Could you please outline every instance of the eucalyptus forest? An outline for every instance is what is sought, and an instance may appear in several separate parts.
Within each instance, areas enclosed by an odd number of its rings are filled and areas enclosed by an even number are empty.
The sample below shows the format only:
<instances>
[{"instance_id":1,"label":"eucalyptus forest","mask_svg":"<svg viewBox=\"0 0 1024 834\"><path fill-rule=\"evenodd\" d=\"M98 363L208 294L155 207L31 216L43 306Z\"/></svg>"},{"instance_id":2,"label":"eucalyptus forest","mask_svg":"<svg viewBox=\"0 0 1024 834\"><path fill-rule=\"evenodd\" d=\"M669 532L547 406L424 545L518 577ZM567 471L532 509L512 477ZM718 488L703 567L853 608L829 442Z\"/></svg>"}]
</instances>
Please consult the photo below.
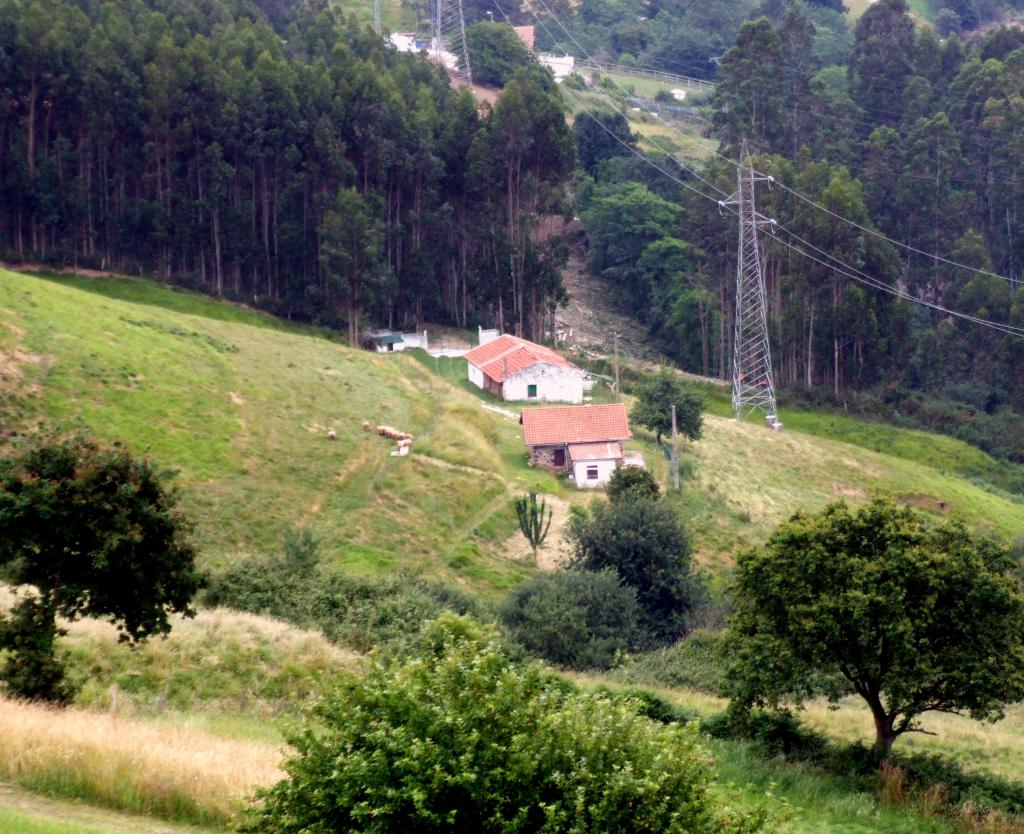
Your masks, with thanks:
<instances>
[{"instance_id":1,"label":"eucalyptus forest","mask_svg":"<svg viewBox=\"0 0 1024 834\"><path fill-rule=\"evenodd\" d=\"M276 30L258 5L230 0L98 3L3 0L0 12L0 245L12 260L37 259L153 276L249 302L276 313L353 331L364 314L394 325L423 318L453 321L499 320L504 328L534 334L560 290L558 245L533 245L529 233L538 215L558 209L573 161L572 142L553 83L538 72L524 71L491 111L479 113L469 92L452 90L444 71L414 55L397 55L369 30L323 4L296 4L275 16Z\"/></svg>"}]
</instances>

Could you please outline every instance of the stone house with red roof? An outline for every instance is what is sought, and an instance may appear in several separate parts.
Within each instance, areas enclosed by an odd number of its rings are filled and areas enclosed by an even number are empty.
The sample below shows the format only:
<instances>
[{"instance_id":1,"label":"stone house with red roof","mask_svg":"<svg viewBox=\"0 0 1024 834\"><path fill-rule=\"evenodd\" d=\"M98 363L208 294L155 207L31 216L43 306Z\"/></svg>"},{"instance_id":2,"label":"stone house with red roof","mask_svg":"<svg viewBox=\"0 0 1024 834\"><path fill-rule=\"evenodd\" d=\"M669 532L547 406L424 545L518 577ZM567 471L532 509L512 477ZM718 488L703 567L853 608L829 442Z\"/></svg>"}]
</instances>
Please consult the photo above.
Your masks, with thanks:
<instances>
[{"instance_id":1,"label":"stone house with red roof","mask_svg":"<svg viewBox=\"0 0 1024 834\"><path fill-rule=\"evenodd\" d=\"M623 443L631 437L625 404L619 403L600 405L570 406L525 409L520 418L531 464L557 472L569 474L577 487L600 487L607 483L615 469L623 465L624 456Z\"/></svg>"},{"instance_id":2,"label":"stone house with red roof","mask_svg":"<svg viewBox=\"0 0 1024 834\"><path fill-rule=\"evenodd\" d=\"M478 387L506 401L524 401L582 403L586 372L544 346L507 334L498 337L466 353L469 380Z\"/></svg>"}]
</instances>

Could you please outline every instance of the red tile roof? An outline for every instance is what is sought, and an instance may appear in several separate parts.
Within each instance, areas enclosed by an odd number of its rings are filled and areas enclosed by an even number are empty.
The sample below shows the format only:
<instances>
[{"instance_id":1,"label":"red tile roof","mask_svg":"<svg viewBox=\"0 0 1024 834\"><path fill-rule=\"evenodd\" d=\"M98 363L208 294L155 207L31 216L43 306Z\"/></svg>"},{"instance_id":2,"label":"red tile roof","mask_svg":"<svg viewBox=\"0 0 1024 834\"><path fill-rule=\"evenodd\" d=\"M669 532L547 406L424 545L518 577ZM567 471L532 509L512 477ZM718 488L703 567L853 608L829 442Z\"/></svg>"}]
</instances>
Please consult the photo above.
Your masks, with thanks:
<instances>
[{"instance_id":1,"label":"red tile roof","mask_svg":"<svg viewBox=\"0 0 1024 834\"><path fill-rule=\"evenodd\" d=\"M534 48L535 42L535 27L531 25L524 26L517 26L513 27L516 33L531 52Z\"/></svg>"},{"instance_id":2,"label":"red tile roof","mask_svg":"<svg viewBox=\"0 0 1024 834\"><path fill-rule=\"evenodd\" d=\"M572 444L567 447L570 459L574 461L593 461L619 459L623 457L622 443L617 442L601 442L595 443Z\"/></svg>"},{"instance_id":3,"label":"red tile roof","mask_svg":"<svg viewBox=\"0 0 1024 834\"><path fill-rule=\"evenodd\" d=\"M547 347L507 334L499 337L466 353L465 358L494 381L500 383L517 372L538 363L545 363L578 370L575 366Z\"/></svg>"},{"instance_id":4,"label":"red tile roof","mask_svg":"<svg viewBox=\"0 0 1024 834\"><path fill-rule=\"evenodd\" d=\"M621 403L612 404L552 407L524 409L521 418L526 446L546 445L606 443L625 440L631 437L625 405Z\"/></svg>"}]
</instances>

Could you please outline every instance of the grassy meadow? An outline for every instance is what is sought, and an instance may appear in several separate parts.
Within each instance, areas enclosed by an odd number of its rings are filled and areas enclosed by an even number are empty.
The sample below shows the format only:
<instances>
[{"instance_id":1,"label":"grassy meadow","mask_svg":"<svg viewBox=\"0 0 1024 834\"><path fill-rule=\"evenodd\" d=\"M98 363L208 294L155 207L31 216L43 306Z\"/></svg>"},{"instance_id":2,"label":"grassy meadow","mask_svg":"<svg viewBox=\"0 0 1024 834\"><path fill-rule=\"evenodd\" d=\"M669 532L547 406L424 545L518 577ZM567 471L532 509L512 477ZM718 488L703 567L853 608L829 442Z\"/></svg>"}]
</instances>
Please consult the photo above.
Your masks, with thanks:
<instances>
[{"instance_id":1,"label":"grassy meadow","mask_svg":"<svg viewBox=\"0 0 1024 834\"><path fill-rule=\"evenodd\" d=\"M108 441L119 440L176 471L184 509L194 521L204 568L214 569L278 549L285 530L309 527L321 540L321 553L330 568L373 576L405 568L496 599L534 569L527 562L506 556L516 527L510 498L531 489L574 503L590 500L561 481L527 466L517 421L485 407L490 399L465 381L464 360L433 359L420 352L384 355L352 350L321 335L237 306L132 279L50 279L0 271L0 419L20 431L89 428ZM754 422L734 423L722 401L711 399L703 439L682 447L684 490L674 499L691 530L699 558L714 571L729 565L737 549L754 544L787 515L843 498L857 503L879 494L906 501L937 516L957 513L974 526L1008 537L1024 528L1024 504L979 482L998 463L961 441L844 417L783 409L786 431L775 435ZM668 462L650 434L636 426L630 447L643 453L651 470L667 483ZM409 458L391 458L392 444L361 427L387 423L416 435Z\"/></svg>"},{"instance_id":2,"label":"grassy meadow","mask_svg":"<svg viewBox=\"0 0 1024 834\"><path fill-rule=\"evenodd\" d=\"M174 469L184 511L193 519L202 567L214 572L280 551L284 531L307 527L320 538L321 569L378 578L401 571L448 582L492 603L536 569L522 554L511 498L532 489L550 497L563 523L571 507L594 497L527 466L517 419L466 381L464 359L432 359L422 352L382 355L349 349L326 334L197 295L138 280L31 276L0 270L0 425L18 435L0 438L2 453L38 431L88 429ZM112 627L94 622L70 624L63 644L71 678L81 686L74 708L62 712L0 700L0 830L33 834L104 832L225 830L237 826L253 790L278 778L285 727L339 675L360 670L361 656L315 632L249 614L207 608L194 619L176 620L170 637L131 648L118 643ZM682 446L683 491L668 497L692 532L695 554L717 589L725 584L736 550L755 544L787 515L841 498L857 504L879 494L911 503L937 518L956 513L974 527L1007 537L1024 529L1024 503L985 485L997 462L960 441L846 417L785 409L783 433L731 420L721 397L710 400L703 438ZM946 817L880 802L874 792L813 767L766 758L745 742L711 741L723 802L756 805L769 793L784 802L784 831L927 834L957 830ZM966 768L1011 779L1024 779L1024 708L1014 706L1003 723L984 725L948 716L928 717L924 725L939 735L906 737L897 743L906 750L939 752ZM870 737L870 717L853 700L834 711L814 702L800 718L838 742ZM722 701L695 688L651 688L677 704L705 716L722 710ZM642 452L659 481L668 483L668 460L650 433L636 426L626 449ZM362 422L391 424L416 436L411 457L391 457L393 444L362 428ZM613 677L572 676L582 686L621 685ZM0 610L12 596L0 586ZM142 813L152 827L133 828Z\"/></svg>"},{"instance_id":3,"label":"grassy meadow","mask_svg":"<svg viewBox=\"0 0 1024 834\"><path fill-rule=\"evenodd\" d=\"M337 569L372 574L407 568L438 576L484 594L498 595L530 572L528 566L510 563L500 553L508 525L487 526L488 519L505 509L512 489L532 485L556 491L562 488L551 478L526 468L517 424L484 411L477 399L451 386L408 355L379 356L349 349L317 334L292 332L271 318L201 297L130 279L47 280L0 271L0 351L4 357L0 422L21 431L89 429L107 441L119 440L176 471L184 510L196 523L195 538L203 554L203 566L212 569L279 547L285 530L309 526L322 540L322 552ZM416 436L412 458L391 458L393 444L362 428L363 421L391 424ZM335 443L325 439L330 428L338 433Z\"/></svg>"}]
</instances>

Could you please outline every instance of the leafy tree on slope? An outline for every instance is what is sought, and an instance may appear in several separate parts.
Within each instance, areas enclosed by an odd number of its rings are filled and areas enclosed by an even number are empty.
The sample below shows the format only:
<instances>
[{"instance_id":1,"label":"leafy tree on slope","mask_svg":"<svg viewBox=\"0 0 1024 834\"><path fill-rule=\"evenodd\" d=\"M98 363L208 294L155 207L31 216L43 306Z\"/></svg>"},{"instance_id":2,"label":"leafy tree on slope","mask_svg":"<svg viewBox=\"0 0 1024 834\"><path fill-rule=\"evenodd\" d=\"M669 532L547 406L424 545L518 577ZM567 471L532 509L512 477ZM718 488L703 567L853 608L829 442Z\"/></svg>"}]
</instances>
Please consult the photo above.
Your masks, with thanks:
<instances>
[{"instance_id":1,"label":"leafy tree on slope","mask_svg":"<svg viewBox=\"0 0 1024 834\"><path fill-rule=\"evenodd\" d=\"M777 706L823 695L834 703L853 693L864 699L871 711L875 727L875 749L880 756L889 756L895 739L907 732L924 732L920 719L928 711L964 714L983 721L1002 718L1004 705L1024 698L1024 597L1007 548L971 533L955 520L931 529L919 513L880 500L853 513L841 502L813 515L798 513L777 528L765 546L740 555L732 598L737 610L729 623L730 691L735 707Z\"/></svg>"}]
</instances>

